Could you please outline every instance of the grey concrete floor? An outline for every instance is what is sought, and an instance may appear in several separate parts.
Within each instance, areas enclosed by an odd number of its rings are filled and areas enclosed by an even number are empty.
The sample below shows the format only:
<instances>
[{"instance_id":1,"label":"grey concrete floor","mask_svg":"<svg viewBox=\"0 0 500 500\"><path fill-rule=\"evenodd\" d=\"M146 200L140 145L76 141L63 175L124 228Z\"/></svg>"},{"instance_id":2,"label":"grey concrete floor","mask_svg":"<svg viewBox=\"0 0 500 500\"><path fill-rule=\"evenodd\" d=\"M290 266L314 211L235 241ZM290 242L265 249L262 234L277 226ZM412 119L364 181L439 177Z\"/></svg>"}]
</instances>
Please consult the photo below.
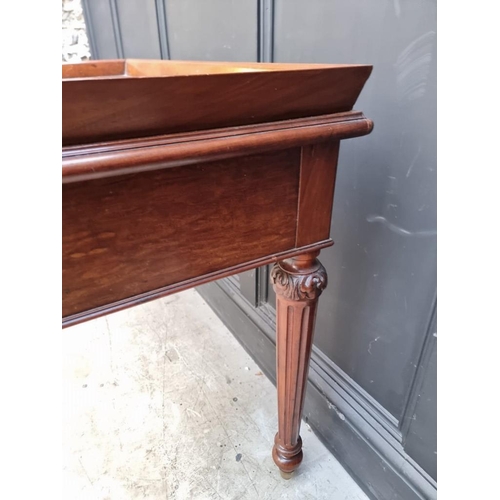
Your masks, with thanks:
<instances>
[{"instance_id":1,"label":"grey concrete floor","mask_svg":"<svg viewBox=\"0 0 500 500\"><path fill-rule=\"evenodd\" d=\"M192 290L63 330L62 337L64 362L63 385L63 404L64 499L124 500L133 499L249 499L299 499L364 500L368 499L303 421L302 430L304 461L294 477L288 481L281 479L270 454L277 425L276 396L275 388L198 294Z\"/></svg>"}]
</instances>

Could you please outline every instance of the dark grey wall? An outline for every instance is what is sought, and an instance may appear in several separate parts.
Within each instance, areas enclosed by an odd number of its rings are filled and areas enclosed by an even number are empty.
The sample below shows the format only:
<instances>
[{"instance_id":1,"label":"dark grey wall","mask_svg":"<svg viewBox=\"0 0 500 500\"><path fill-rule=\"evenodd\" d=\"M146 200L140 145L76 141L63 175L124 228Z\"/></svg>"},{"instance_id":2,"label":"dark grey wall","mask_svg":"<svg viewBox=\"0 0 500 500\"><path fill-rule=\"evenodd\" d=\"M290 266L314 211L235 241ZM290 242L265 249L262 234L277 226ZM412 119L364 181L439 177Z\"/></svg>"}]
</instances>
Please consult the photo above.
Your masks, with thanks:
<instances>
[{"instance_id":1,"label":"dark grey wall","mask_svg":"<svg viewBox=\"0 0 500 500\"><path fill-rule=\"evenodd\" d=\"M356 106L375 122L374 132L366 137L343 142L341 147L331 233L335 246L322 252L320 257L329 274L329 286L320 301L310 378L304 417L373 499L436 498L436 53L436 1L421 0L307 0L155 0L85 0L84 9L94 58L122 57L297 62L370 63L375 68ZM200 291L272 380L274 375L274 295L268 285L267 268L202 287Z\"/></svg>"}]
</instances>

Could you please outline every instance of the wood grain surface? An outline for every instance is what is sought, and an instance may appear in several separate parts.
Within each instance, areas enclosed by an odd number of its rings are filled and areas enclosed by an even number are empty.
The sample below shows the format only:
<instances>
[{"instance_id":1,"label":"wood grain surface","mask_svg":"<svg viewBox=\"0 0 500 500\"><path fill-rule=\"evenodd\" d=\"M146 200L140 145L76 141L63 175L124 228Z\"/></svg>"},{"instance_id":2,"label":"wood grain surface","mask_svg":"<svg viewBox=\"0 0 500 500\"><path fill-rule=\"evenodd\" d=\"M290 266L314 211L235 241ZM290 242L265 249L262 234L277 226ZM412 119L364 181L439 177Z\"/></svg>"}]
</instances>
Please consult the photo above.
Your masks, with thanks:
<instances>
[{"instance_id":1,"label":"wood grain surface","mask_svg":"<svg viewBox=\"0 0 500 500\"><path fill-rule=\"evenodd\" d=\"M278 401L278 428L273 449L273 458L285 478L289 478L302 461L303 456L300 432L301 418L306 388L310 357L312 347L318 298L327 285L327 272L316 257L320 252L312 252L278 262L271 271L271 277L277 300L276 306L277 322L277 379Z\"/></svg>"},{"instance_id":2,"label":"wood grain surface","mask_svg":"<svg viewBox=\"0 0 500 500\"><path fill-rule=\"evenodd\" d=\"M328 280L324 269L316 258L321 248L330 245L330 223L340 139L369 134L374 124L352 108L372 69L366 65L302 65L243 63L208 63L134 60L93 62L63 67L62 101L63 185L63 258L62 267L63 327L257 266L276 261L271 274L277 296L277 364L279 425L272 456L285 478L289 478L302 461L302 444L299 431L318 299Z\"/></svg>"},{"instance_id":3,"label":"wood grain surface","mask_svg":"<svg viewBox=\"0 0 500 500\"><path fill-rule=\"evenodd\" d=\"M299 199L296 246L303 246L329 237L335 183L339 148L339 141L331 141L302 147Z\"/></svg>"},{"instance_id":4,"label":"wood grain surface","mask_svg":"<svg viewBox=\"0 0 500 500\"><path fill-rule=\"evenodd\" d=\"M373 123L360 112L351 111L345 113L254 125L167 135L150 138L126 140L68 147L63 148L63 160L62 169L63 183L74 182L87 179L99 178L203 162L261 152L277 150L329 141L338 141L342 139L366 135L372 130Z\"/></svg>"},{"instance_id":5,"label":"wood grain surface","mask_svg":"<svg viewBox=\"0 0 500 500\"><path fill-rule=\"evenodd\" d=\"M68 184L63 186L63 316L68 316L118 301L136 295L295 247L300 149L292 149L279 152L149 172Z\"/></svg>"},{"instance_id":6,"label":"wood grain surface","mask_svg":"<svg viewBox=\"0 0 500 500\"><path fill-rule=\"evenodd\" d=\"M223 127L237 126L337 113L351 110L372 69L369 65L292 65L280 64L271 70L254 63L252 71L238 71L243 63L227 66L228 71L200 71L193 73L168 75L169 62L165 61L160 66L167 69L164 75L144 72L139 75L123 74L110 78L102 67L103 76L97 78L95 66L91 78L76 77L63 79L62 92L63 109L62 118L62 141L64 146L97 142L104 140L117 140ZM66 75L82 72L81 68L67 68ZM116 74L116 62L112 62ZM176 63L169 63L174 69Z\"/></svg>"}]
</instances>

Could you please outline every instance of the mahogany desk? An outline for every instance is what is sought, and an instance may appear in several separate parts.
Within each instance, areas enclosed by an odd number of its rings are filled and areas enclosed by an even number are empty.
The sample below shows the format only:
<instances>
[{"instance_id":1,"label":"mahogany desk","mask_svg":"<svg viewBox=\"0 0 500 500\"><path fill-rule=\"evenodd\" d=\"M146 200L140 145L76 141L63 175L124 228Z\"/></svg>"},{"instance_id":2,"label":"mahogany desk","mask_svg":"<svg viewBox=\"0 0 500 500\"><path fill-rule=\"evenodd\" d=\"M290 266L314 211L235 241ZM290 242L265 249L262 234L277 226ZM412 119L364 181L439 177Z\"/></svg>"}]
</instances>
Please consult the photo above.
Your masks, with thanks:
<instances>
[{"instance_id":1,"label":"mahogany desk","mask_svg":"<svg viewBox=\"0 0 500 500\"><path fill-rule=\"evenodd\" d=\"M320 65L119 60L63 65L62 170L63 192L63 304L63 326L67 326L253 268L274 263L271 276L277 296L277 378L279 423L272 455L284 478L288 478L302 461L300 425L318 298L327 283L326 271L317 259L320 249L333 245L329 232L340 140L370 133L373 123L352 108L373 68L363 65Z\"/></svg>"}]
</instances>

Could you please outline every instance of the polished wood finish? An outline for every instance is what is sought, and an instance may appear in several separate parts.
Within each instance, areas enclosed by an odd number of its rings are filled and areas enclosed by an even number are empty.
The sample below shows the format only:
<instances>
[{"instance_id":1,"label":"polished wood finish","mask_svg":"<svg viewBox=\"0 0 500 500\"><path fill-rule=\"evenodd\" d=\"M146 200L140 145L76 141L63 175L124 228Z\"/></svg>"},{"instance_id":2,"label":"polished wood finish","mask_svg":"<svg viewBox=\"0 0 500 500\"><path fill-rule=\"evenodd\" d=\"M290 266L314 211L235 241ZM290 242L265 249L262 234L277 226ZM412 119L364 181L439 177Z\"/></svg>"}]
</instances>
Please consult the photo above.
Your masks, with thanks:
<instances>
[{"instance_id":1,"label":"polished wood finish","mask_svg":"<svg viewBox=\"0 0 500 500\"><path fill-rule=\"evenodd\" d=\"M163 287L295 247L300 152L298 148L278 152L187 166L66 184L63 190L63 316L69 316ZM276 186L279 186L279 203L275 203Z\"/></svg>"},{"instance_id":2,"label":"polished wood finish","mask_svg":"<svg viewBox=\"0 0 500 500\"><path fill-rule=\"evenodd\" d=\"M92 68L91 75L83 77L75 68L63 71L63 119L62 140L64 146L108 140L143 137L188 131L235 126L322 115L351 110L372 68L365 65L300 65L285 69L287 65L267 65L223 63L199 65L193 63L181 65L188 69L179 75L179 63L167 61L128 61L125 68L134 68L139 65L142 70L125 72L111 77L107 73L107 63L84 63L82 67ZM104 77L94 76L99 69L104 73ZM192 67L207 69L195 72Z\"/></svg>"},{"instance_id":3,"label":"polished wood finish","mask_svg":"<svg viewBox=\"0 0 500 500\"><path fill-rule=\"evenodd\" d=\"M351 109L371 71L371 66L233 63L204 63L161 61L102 61L63 66L63 326L68 326L255 267L275 262L272 277L277 295L277 354L279 427L273 451L274 460L286 478L302 461L300 422L318 297L326 285L326 273L316 258L321 249L330 245L330 220L340 140L369 134L374 124L361 113Z\"/></svg>"},{"instance_id":4,"label":"polished wood finish","mask_svg":"<svg viewBox=\"0 0 500 500\"><path fill-rule=\"evenodd\" d=\"M329 237L331 217L339 148L339 141L330 141L303 147L302 151L299 196L297 241L296 246L306 245Z\"/></svg>"},{"instance_id":5,"label":"polished wood finish","mask_svg":"<svg viewBox=\"0 0 500 500\"><path fill-rule=\"evenodd\" d=\"M302 146L330 140L337 141L341 139L362 136L371 132L373 123L360 112L350 112L305 119L292 120L256 125L218 129L208 132L200 132L168 135L145 139L110 142L63 148L62 167L63 183L127 174L210 161L266 151L273 151L298 146Z\"/></svg>"},{"instance_id":6,"label":"polished wood finish","mask_svg":"<svg viewBox=\"0 0 500 500\"><path fill-rule=\"evenodd\" d=\"M192 286L247 269L250 262L260 265L274 262L281 256L291 256L313 248L322 248L332 243L329 238L330 214L323 207L331 207L339 138L368 134L373 124L358 112L352 111L335 115L207 131L68 147L63 149L63 322L66 326ZM217 208L211 199L212 188L220 181L224 184L225 196L240 204L240 211L249 215L241 218L241 238L232 239L233 246L222 243L229 236L217 219ZM189 221L193 219L201 223L200 215L207 211L204 202L212 209L212 217L203 221L203 235L210 235L209 242L219 233L221 251L215 267L203 257L201 234ZM188 246L192 234L196 234L192 247L183 253L191 268L179 266L169 256ZM266 228L275 228L274 240L268 232L270 242L282 237L278 245L263 245ZM187 200L191 192L198 204L179 204L179 200ZM137 245L149 231L148 248L142 248ZM170 217L179 224L183 220L182 229L175 232ZM114 234L106 242L100 234ZM262 242L255 239L263 227ZM294 194L285 190L288 181ZM240 245L241 253L234 251L234 245ZM261 255L251 252L256 245ZM198 189L204 196L193 195ZM205 185L205 176L212 184Z\"/></svg>"},{"instance_id":7,"label":"polished wood finish","mask_svg":"<svg viewBox=\"0 0 500 500\"><path fill-rule=\"evenodd\" d=\"M275 264L270 274L277 299L277 377L279 422L273 450L273 459L287 479L296 470L303 458L302 443L299 432L313 338L317 301L327 284L327 275L325 270L317 259L318 251L285 260Z\"/></svg>"},{"instance_id":8,"label":"polished wood finish","mask_svg":"<svg viewBox=\"0 0 500 500\"><path fill-rule=\"evenodd\" d=\"M235 265L200 276L182 281L153 290L149 290L141 294L136 295L99 307L92 309L87 309L83 312L64 317L61 324L64 328L109 314L153 300L160 298L211 282L280 261L280 260L296 256L309 251L322 249L334 245L331 239L326 240L310 245L281 252L274 253L258 259L246 261L244 263Z\"/></svg>"}]
</instances>

